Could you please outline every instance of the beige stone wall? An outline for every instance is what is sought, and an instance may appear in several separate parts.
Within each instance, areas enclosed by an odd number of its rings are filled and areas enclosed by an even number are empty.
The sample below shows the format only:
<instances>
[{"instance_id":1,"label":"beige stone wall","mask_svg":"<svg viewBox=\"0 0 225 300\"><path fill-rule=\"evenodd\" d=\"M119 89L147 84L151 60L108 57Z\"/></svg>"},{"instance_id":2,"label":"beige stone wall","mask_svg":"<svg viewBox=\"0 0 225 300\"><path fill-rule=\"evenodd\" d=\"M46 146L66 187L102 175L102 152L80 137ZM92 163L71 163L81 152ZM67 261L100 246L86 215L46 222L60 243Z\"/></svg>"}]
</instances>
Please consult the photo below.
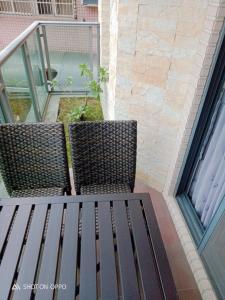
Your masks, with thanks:
<instances>
[{"instance_id":1,"label":"beige stone wall","mask_svg":"<svg viewBox=\"0 0 225 300\"><path fill-rule=\"evenodd\" d=\"M161 191L163 190L166 180L172 155L174 151L182 114L185 104L185 97L191 87L190 81L193 63L197 50L207 12L208 0L192 0L186 1L170 0L166 1L140 0L125 1L119 0L117 18L111 17L110 48L110 75L107 105L104 109L106 117L118 119L137 119L139 124L138 133L138 162L137 169L138 175L147 183ZM118 31L118 39L115 40L115 31ZM118 1L111 1L111 8Z\"/></svg>"},{"instance_id":2,"label":"beige stone wall","mask_svg":"<svg viewBox=\"0 0 225 300\"><path fill-rule=\"evenodd\" d=\"M208 82L210 82L210 78L209 73L211 68L212 70L216 60L216 56L219 50L219 38L222 26L223 26L225 15L225 0L210 0L209 3L203 29L200 36L196 53L191 70L190 83L191 87L185 97L185 104L181 113L181 120L177 136L175 150L171 158L170 166L164 191L170 195L174 194L174 192L179 173L183 171L181 169L185 154L196 115L204 101L207 90Z\"/></svg>"}]
</instances>

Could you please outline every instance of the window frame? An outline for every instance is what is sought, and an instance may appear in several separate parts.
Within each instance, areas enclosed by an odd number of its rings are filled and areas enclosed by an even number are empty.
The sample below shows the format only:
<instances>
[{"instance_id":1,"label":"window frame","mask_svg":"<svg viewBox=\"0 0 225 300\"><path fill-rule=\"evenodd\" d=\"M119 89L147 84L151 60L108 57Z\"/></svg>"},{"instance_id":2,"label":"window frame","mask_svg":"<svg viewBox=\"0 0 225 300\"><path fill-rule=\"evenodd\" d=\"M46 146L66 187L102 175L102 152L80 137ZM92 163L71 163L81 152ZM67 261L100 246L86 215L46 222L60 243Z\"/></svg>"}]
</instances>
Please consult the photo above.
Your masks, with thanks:
<instances>
[{"instance_id":1,"label":"window frame","mask_svg":"<svg viewBox=\"0 0 225 300\"><path fill-rule=\"evenodd\" d=\"M194 124L185 155L184 161L180 171L175 191L175 196L183 215L190 230L197 247L202 251L210 235L217 223L214 219L218 219L221 212L219 209L209 226L205 230L202 225L187 193L187 189L190 183L195 166L206 136L214 110L220 98L220 94L224 87L225 77L225 26L223 26L214 57L207 81L204 90L199 109Z\"/></svg>"}]
</instances>

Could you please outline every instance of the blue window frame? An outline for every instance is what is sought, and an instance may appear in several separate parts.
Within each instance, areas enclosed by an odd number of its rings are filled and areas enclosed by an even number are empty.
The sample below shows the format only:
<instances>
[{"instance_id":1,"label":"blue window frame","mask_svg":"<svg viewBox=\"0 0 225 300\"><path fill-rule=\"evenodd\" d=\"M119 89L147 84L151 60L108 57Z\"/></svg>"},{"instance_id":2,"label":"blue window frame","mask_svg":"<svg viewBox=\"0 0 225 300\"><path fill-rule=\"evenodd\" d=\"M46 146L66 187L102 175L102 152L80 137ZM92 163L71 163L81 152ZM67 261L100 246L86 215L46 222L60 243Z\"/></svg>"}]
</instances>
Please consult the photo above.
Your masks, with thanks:
<instances>
[{"instance_id":1,"label":"blue window frame","mask_svg":"<svg viewBox=\"0 0 225 300\"><path fill-rule=\"evenodd\" d=\"M205 97L203 100L201 111L198 115L191 138L188 149L190 150L186 154L186 162L184 165L180 179L176 195L178 202L190 229L197 246L199 247L201 243L205 231L194 208L191 203L190 198L188 194L188 188L190 185L190 181L193 176L196 166L207 136L210 126L212 118L220 98L221 92L224 88L225 76L225 39L223 36L221 43L220 49L212 74Z\"/></svg>"},{"instance_id":2,"label":"blue window frame","mask_svg":"<svg viewBox=\"0 0 225 300\"><path fill-rule=\"evenodd\" d=\"M206 249L215 235L215 229L218 223L225 211L225 196L212 220L206 228L204 228L196 212L189 195L189 189L200 159L205 147L206 150L207 141L209 141L209 133L212 127L213 122L215 118L216 112L219 108L219 103L221 100L222 93L225 93L225 30L223 27L214 60L211 68L210 75L207 82L199 111L197 115L185 156L184 163L177 184L177 189L175 194L179 205L190 230L200 255L203 258L205 249ZM221 284L221 282L217 282L215 278L219 278L213 270L208 266L207 261L203 259L203 263L205 264L213 283L218 291L217 287ZM214 246L218 248L218 244Z\"/></svg>"}]
</instances>

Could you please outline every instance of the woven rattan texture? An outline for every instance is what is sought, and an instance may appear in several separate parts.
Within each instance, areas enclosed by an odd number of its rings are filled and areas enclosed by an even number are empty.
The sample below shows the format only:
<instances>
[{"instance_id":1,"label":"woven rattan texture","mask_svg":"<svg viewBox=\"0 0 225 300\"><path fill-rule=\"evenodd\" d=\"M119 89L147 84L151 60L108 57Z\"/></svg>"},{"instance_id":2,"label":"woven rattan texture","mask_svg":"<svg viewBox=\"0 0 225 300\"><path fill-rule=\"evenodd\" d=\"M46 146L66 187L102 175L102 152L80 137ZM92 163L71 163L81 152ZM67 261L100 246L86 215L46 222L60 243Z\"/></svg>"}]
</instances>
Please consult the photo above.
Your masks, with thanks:
<instances>
[{"instance_id":1,"label":"woven rattan texture","mask_svg":"<svg viewBox=\"0 0 225 300\"><path fill-rule=\"evenodd\" d=\"M59 195L62 196L64 195L64 189L62 188L53 187L51 188L40 188L36 189L18 190L14 190L11 195L13 197L32 197L51 196Z\"/></svg>"},{"instance_id":2,"label":"woven rattan texture","mask_svg":"<svg viewBox=\"0 0 225 300\"><path fill-rule=\"evenodd\" d=\"M97 122L78 122L69 125L70 138L72 153L72 162L74 175L75 187L77 194L81 194L81 186L98 185L125 184L129 186L131 191L133 191L135 179L136 165L137 132L137 121L99 121Z\"/></svg>"},{"instance_id":3,"label":"woven rattan texture","mask_svg":"<svg viewBox=\"0 0 225 300\"><path fill-rule=\"evenodd\" d=\"M104 184L102 185L96 185L82 186L81 189L81 194L97 194L114 193L130 193L131 191L130 186L127 184Z\"/></svg>"},{"instance_id":4,"label":"woven rattan texture","mask_svg":"<svg viewBox=\"0 0 225 300\"><path fill-rule=\"evenodd\" d=\"M10 196L13 191L38 189L47 188L62 188L69 193L70 191L70 184L67 160L64 127L62 123L53 123L49 124L45 123L36 123L32 124L8 124L0 125L0 171L4 181L7 190ZM31 195L32 196L35 191L33 191Z\"/></svg>"}]
</instances>

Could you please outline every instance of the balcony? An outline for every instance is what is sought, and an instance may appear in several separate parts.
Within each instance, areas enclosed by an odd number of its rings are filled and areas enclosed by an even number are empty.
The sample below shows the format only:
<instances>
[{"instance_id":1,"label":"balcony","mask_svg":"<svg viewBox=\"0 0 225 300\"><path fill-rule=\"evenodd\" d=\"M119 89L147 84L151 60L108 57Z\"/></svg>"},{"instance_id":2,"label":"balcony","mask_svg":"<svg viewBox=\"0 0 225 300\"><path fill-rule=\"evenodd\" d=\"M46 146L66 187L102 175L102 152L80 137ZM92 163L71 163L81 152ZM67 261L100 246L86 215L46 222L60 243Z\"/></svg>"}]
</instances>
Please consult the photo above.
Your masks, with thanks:
<instances>
[{"instance_id":1,"label":"balcony","mask_svg":"<svg viewBox=\"0 0 225 300\"><path fill-rule=\"evenodd\" d=\"M0 73L1 89L0 93L1 99L1 123L8 122L39 122L44 120L48 107L52 95L83 95L88 93L85 82L79 75L79 64L87 64L93 72L95 79L99 63L99 23L82 23L51 21L47 22L35 22L31 25L19 36L0 53ZM68 78L72 78L70 85L66 84ZM53 87L52 83L53 80L58 83Z\"/></svg>"},{"instance_id":2,"label":"balcony","mask_svg":"<svg viewBox=\"0 0 225 300\"><path fill-rule=\"evenodd\" d=\"M107 7L101 23L101 39L102 51L101 62L105 57L106 65L110 67L110 83L106 90L110 99L104 99L106 118L117 119L138 119L139 129L138 133L139 161L137 177L143 182L165 193L166 203L159 193L138 183L135 191L150 191L163 235L170 262L180 297L201 299L189 267L188 262L196 276L202 294L213 293L207 277L201 265L196 271L196 260L199 267L200 262L196 257L195 249L187 231L184 231L185 225L174 198L167 194L166 179L172 185L176 183L177 179L171 166L176 166L175 162L171 164L173 154L180 149L173 147L176 143L180 121L180 116L187 115L183 108L186 103L186 87L191 88L196 86L190 79L199 80L197 73L195 78L191 72L197 50L198 38L192 38L190 29L185 27L182 18L176 23L177 14L169 12L175 20L169 20L163 15L159 17L149 4L141 5L139 10L131 11L135 7L127 4L123 4L126 9L116 10L116 7ZM89 92L79 74L79 63L86 63L96 76L99 63L99 23L46 22L42 21L32 25L0 54L1 84L0 88L1 108L1 122L34 122L45 121L52 106L57 113L58 107L57 98L67 96L81 96ZM180 14L188 14L188 21L192 26L191 15L192 9L187 11L182 5L176 8ZM46 15L38 10L39 16L54 16L52 8L48 10L46 5L42 12L52 12ZM72 85L66 86L65 83L69 76L74 78ZM167 203L178 233L178 238L167 208ZM201 282L206 282L210 289L205 291L201 286ZM188 263L186 259L179 238L187 251ZM135 14L141 14L135 18L139 21L134 24ZM52 85L53 80L57 81L57 85ZM199 29L198 37L203 32ZM118 36L115 30L118 26ZM58 16L62 10L58 9ZM174 22L180 26L173 26ZM109 10L112 15L108 17ZM191 223L193 219L188 216ZM163 6L160 11L165 11ZM114 42L109 44L109 39ZM179 162L183 161L178 156ZM198 273L204 274L198 277ZM155 15L150 18L151 13Z\"/></svg>"}]
</instances>

